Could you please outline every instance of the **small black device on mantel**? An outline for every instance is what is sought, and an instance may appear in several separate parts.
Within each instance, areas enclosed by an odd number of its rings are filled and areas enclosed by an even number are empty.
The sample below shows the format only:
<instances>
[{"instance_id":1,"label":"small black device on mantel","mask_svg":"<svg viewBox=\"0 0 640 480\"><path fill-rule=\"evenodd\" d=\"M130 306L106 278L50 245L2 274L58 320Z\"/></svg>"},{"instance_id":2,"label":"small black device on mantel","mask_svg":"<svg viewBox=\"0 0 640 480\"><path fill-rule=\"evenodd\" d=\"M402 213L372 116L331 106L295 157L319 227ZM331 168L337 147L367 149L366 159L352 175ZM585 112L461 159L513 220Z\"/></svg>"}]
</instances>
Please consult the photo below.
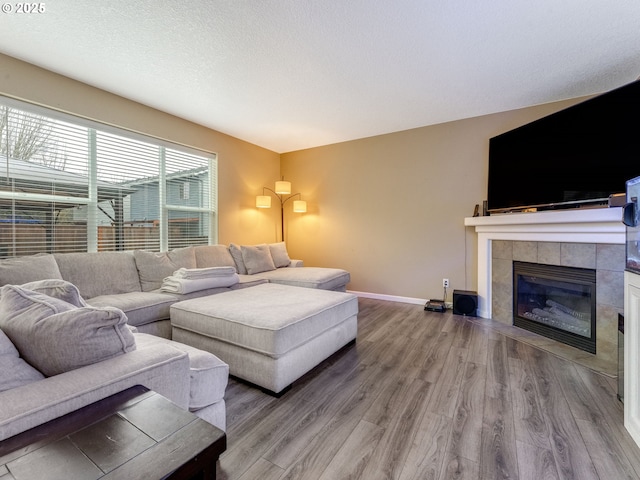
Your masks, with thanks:
<instances>
[{"instance_id":1,"label":"small black device on mantel","mask_svg":"<svg viewBox=\"0 0 640 480\"><path fill-rule=\"evenodd\" d=\"M436 300L431 300L426 303L424 310L429 311L435 312L444 313L446 309L445 303L444 301Z\"/></svg>"}]
</instances>

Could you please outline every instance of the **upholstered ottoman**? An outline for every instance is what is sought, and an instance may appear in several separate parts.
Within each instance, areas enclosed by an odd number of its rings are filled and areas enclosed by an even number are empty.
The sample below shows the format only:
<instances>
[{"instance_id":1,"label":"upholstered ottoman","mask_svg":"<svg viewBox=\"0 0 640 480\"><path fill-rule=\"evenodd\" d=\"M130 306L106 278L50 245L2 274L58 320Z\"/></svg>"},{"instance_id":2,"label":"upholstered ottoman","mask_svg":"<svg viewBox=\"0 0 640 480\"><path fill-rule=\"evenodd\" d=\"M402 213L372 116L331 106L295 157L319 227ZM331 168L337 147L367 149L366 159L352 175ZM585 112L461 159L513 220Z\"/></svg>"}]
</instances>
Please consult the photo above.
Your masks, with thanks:
<instances>
[{"instance_id":1,"label":"upholstered ottoman","mask_svg":"<svg viewBox=\"0 0 640 480\"><path fill-rule=\"evenodd\" d=\"M171 305L172 339L213 353L229 364L230 374L257 385L274 394L282 392L294 381L356 338L358 303L355 294L267 283L252 287L179 302Z\"/></svg>"}]
</instances>

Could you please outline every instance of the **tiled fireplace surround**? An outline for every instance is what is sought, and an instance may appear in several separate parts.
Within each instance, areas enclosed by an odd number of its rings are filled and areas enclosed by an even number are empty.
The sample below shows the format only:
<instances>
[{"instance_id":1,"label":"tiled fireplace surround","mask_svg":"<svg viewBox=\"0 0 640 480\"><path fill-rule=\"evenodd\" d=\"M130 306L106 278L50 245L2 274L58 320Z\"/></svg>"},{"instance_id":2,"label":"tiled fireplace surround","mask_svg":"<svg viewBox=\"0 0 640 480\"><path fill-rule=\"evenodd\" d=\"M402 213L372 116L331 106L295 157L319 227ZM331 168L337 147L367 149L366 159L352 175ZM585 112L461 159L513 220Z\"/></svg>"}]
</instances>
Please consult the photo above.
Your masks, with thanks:
<instances>
[{"instance_id":1,"label":"tiled fireplace surround","mask_svg":"<svg viewBox=\"0 0 640 480\"><path fill-rule=\"evenodd\" d=\"M554 353L581 363L607 374L615 375L617 370L617 337L618 313L623 313L624 301L625 231L621 219L621 208L595 209L512 214L469 218L465 219L465 225L474 227L478 236L478 279L479 315L490 320L491 324L505 333ZM596 269L596 356L513 326L513 260L527 262Z\"/></svg>"}]
</instances>

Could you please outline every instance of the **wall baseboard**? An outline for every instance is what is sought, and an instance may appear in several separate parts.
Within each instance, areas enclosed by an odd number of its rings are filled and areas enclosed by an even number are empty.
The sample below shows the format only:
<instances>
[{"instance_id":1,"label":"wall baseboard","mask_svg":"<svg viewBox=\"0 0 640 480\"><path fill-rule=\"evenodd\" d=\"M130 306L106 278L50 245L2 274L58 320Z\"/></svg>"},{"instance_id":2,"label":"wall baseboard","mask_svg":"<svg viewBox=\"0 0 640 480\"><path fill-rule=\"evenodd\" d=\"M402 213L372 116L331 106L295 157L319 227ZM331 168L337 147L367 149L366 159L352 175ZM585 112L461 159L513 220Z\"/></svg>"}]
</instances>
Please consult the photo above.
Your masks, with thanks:
<instances>
[{"instance_id":1,"label":"wall baseboard","mask_svg":"<svg viewBox=\"0 0 640 480\"><path fill-rule=\"evenodd\" d=\"M401 303L404 303L420 305L425 305L428 300L419 298L398 296L372 293L355 291L347 290L347 292L357 295L359 297L375 299Z\"/></svg>"}]
</instances>

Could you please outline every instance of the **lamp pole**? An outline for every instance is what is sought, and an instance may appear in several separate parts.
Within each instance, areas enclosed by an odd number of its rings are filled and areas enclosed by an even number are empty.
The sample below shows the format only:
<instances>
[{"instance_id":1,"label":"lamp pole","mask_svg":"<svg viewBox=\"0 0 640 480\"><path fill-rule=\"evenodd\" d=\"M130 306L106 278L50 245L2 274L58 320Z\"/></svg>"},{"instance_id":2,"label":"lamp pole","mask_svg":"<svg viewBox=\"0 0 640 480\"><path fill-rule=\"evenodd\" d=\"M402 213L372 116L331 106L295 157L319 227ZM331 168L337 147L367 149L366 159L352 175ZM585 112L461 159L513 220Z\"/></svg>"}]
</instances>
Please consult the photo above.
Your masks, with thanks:
<instances>
[{"instance_id":1,"label":"lamp pole","mask_svg":"<svg viewBox=\"0 0 640 480\"><path fill-rule=\"evenodd\" d=\"M297 197L301 197L300 193L293 194L285 198L284 198L283 194L279 194L274 191L268 187L263 187L263 191L268 190L274 194L279 200L281 204L281 239L284 243L284 207L285 203L293 198Z\"/></svg>"}]
</instances>

